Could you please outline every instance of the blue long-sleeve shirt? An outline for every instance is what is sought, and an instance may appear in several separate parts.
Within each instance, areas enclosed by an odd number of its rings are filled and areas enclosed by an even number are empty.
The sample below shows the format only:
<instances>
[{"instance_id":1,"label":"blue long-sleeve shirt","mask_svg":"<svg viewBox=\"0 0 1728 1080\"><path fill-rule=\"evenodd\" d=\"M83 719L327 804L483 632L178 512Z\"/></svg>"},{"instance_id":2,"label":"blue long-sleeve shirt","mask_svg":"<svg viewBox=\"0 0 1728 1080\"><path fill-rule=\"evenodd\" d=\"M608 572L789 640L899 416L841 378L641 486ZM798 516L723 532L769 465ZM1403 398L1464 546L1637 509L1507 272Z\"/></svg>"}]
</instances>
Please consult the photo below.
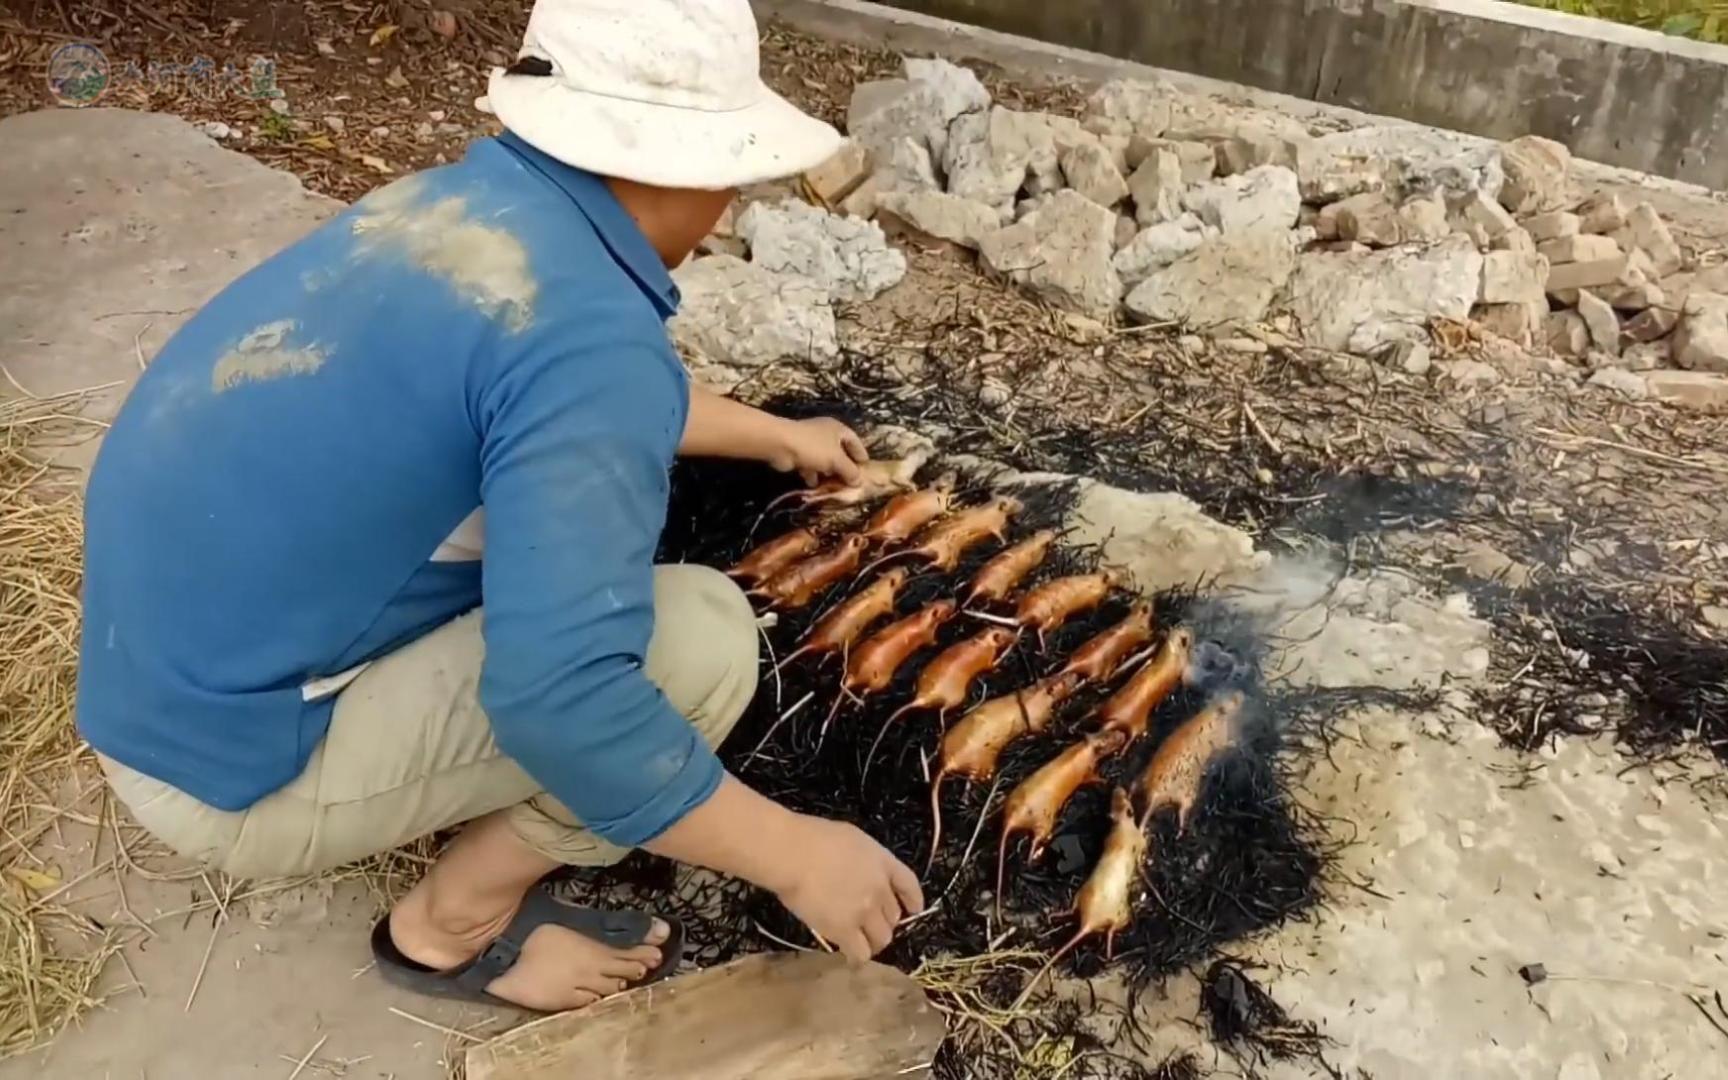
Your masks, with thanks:
<instances>
[{"instance_id":1,"label":"blue long-sleeve shirt","mask_svg":"<svg viewBox=\"0 0 1728 1080\"><path fill-rule=\"evenodd\" d=\"M232 284L183 326L146 370L107 435L87 488L85 618L77 708L80 731L100 752L224 810L242 810L297 777L329 726L334 698L315 687L481 604L486 655L479 694L501 748L602 837L627 846L650 840L711 794L722 777L718 759L643 673L652 623L652 562L689 401L684 372L663 331L678 294L660 259L604 182L507 136L476 142L462 162L406 178L374 193ZM452 541L483 527L483 558Z\"/></svg>"}]
</instances>

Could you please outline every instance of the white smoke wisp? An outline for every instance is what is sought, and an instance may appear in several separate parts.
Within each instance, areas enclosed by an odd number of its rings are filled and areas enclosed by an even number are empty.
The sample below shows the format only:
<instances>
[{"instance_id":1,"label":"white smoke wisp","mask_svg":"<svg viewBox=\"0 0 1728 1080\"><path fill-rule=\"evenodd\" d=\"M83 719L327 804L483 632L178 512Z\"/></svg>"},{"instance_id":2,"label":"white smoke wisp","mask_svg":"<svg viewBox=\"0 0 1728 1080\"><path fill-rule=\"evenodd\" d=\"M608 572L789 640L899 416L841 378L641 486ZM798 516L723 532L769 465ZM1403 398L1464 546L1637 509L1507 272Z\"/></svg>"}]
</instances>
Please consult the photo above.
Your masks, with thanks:
<instances>
[{"instance_id":1,"label":"white smoke wisp","mask_svg":"<svg viewBox=\"0 0 1728 1080\"><path fill-rule=\"evenodd\" d=\"M1216 621L1203 632L1229 643L1233 640L1258 643L1260 668L1267 681L1295 688L1372 688L1400 691L1437 690L1451 681L1479 678L1488 668L1490 625L1477 617L1463 594L1438 598L1407 574L1380 567L1359 568L1323 548L1275 556L1250 582L1220 597L1203 615Z\"/></svg>"}]
</instances>

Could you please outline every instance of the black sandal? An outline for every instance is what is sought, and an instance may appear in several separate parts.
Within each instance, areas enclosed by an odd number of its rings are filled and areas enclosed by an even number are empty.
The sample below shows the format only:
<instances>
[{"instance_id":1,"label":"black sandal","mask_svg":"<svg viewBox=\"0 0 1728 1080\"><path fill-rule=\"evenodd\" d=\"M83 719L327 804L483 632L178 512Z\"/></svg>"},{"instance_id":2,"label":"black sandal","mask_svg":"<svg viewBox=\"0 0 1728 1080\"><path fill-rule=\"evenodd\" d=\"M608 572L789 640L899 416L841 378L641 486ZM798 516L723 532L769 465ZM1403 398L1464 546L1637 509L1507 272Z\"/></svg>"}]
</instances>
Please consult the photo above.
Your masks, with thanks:
<instances>
[{"instance_id":1,"label":"black sandal","mask_svg":"<svg viewBox=\"0 0 1728 1080\"><path fill-rule=\"evenodd\" d=\"M405 956L397 949L390 932L388 915L377 923L370 939L378 971L389 983L424 995L522 1009L526 1008L487 992L486 987L515 965L530 934L538 927L549 924L565 927L611 948L627 949L644 944L655 917L638 911L604 911L567 905L553 898L542 886L527 893L519 910L503 933L470 962L448 971L436 971ZM683 959L684 931L678 920L664 919L671 931L660 947L663 961L643 978L626 986L626 990L654 983L675 971Z\"/></svg>"}]
</instances>

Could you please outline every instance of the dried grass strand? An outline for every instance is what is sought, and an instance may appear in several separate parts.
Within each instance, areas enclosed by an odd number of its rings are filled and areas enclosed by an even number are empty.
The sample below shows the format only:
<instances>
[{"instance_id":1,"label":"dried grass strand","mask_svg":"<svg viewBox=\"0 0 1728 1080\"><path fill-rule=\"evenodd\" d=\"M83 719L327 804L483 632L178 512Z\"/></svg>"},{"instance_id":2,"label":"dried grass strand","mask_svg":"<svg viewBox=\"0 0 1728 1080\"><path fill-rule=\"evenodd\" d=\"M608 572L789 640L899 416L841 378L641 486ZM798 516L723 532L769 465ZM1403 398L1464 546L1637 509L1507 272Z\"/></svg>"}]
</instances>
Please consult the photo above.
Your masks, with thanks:
<instances>
[{"instance_id":1,"label":"dried grass strand","mask_svg":"<svg viewBox=\"0 0 1728 1080\"><path fill-rule=\"evenodd\" d=\"M119 946L118 935L85 919L63 905L69 890L90 874L43 890L29 887L42 867L29 848L70 814L54 797L75 785L76 769L89 755L75 734L72 717L80 618L82 519L77 496L43 490L53 471L31 455L28 449L70 436L71 421L89 390L44 397L15 396L0 402L0 837L0 1015L0 1060L44 1044L99 1002L97 980Z\"/></svg>"}]
</instances>

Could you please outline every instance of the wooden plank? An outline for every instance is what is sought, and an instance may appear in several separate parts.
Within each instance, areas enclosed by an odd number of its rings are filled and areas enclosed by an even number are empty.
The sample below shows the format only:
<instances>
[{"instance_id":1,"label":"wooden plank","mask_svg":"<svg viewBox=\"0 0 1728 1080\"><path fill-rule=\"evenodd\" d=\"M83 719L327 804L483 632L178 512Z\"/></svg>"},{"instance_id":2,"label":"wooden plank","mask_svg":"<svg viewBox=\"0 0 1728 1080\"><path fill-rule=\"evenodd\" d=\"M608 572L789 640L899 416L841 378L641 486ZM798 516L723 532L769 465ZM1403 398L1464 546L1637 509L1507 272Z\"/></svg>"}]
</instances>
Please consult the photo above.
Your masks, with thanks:
<instances>
[{"instance_id":1,"label":"wooden plank","mask_svg":"<svg viewBox=\"0 0 1728 1080\"><path fill-rule=\"evenodd\" d=\"M914 980L881 964L853 964L833 954L760 954L615 996L585 1010L540 1019L466 1051L468 1080L825 1080L887 1080L928 1066L945 1034L944 1022Z\"/></svg>"}]
</instances>

